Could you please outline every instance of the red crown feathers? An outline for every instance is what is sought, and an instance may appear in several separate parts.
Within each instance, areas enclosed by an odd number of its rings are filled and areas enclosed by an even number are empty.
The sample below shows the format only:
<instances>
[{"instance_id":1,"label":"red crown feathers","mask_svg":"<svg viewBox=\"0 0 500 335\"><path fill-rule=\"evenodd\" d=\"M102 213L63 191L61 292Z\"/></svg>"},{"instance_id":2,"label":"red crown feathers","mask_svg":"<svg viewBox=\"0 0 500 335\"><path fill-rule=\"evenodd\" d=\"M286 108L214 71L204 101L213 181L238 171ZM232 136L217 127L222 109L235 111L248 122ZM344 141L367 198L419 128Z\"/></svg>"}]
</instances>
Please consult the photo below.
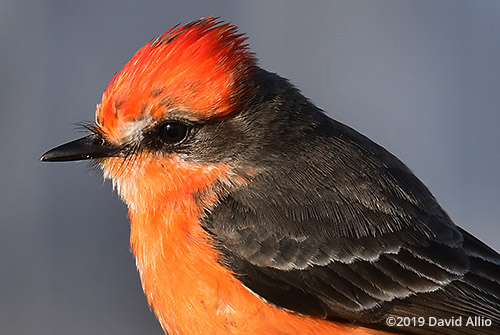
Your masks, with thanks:
<instances>
[{"instance_id":1,"label":"red crown feathers","mask_svg":"<svg viewBox=\"0 0 500 335\"><path fill-rule=\"evenodd\" d=\"M247 77L257 62L245 43L246 37L242 34L238 34L235 26L229 23L224 23L217 18L209 17L189 23L182 27L174 27L158 38L150 42L138 51L119 73L115 74L103 95L101 104L96 111L97 126L111 139L119 140L118 125L129 121L148 116L159 118L170 111L175 110L201 119L222 118L236 111L239 102L252 88Z\"/></svg>"}]
</instances>

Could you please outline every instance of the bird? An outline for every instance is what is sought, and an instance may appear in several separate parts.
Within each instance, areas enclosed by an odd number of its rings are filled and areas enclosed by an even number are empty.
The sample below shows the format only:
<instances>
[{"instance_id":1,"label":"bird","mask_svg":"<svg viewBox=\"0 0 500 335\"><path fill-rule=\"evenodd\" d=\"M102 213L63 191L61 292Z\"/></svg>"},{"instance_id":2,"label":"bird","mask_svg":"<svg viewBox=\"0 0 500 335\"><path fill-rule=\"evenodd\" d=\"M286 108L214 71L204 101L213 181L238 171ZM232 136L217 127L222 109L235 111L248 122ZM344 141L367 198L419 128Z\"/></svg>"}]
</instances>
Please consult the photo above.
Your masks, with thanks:
<instances>
[{"instance_id":1,"label":"bird","mask_svg":"<svg viewBox=\"0 0 500 335\"><path fill-rule=\"evenodd\" d=\"M346 335L417 334L500 334L500 254L454 223L425 185L396 157L361 133L329 117L286 79L259 66L247 43L247 38L233 23L210 16L184 25L177 25L141 48L111 80L97 108L95 121L86 125L89 135L49 150L41 157L41 161L69 161L90 160L98 166L128 207L130 222L130 245L147 300L166 334Z\"/></svg>"}]
</instances>

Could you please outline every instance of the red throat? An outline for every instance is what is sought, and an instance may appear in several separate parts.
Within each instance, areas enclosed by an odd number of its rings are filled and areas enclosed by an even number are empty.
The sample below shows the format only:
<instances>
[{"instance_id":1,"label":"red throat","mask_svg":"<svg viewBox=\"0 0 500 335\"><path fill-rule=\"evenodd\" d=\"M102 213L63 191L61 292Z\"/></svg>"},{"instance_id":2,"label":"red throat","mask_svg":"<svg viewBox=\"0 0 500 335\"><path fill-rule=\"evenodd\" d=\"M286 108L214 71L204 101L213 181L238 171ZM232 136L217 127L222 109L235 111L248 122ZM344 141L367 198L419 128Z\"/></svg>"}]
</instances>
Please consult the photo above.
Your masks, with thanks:
<instances>
[{"instance_id":1,"label":"red throat","mask_svg":"<svg viewBox=\"0 0 500 335\"><path fill-rule=\"evenodd\" d=\"M236 32L236 27L228 23L224 24L213 17L208 17L179 28L173 28L160 37L152 41L139 50L120 72L114 76L104 93L96 114L97 124L110 140L120 141L120 124L149 116L158 118L171 111L188 113L199 119L223 118L238 110L238 102L252 90L248 76L257 62L245 43L246 37Z\"/></svg>"}]
</instances>

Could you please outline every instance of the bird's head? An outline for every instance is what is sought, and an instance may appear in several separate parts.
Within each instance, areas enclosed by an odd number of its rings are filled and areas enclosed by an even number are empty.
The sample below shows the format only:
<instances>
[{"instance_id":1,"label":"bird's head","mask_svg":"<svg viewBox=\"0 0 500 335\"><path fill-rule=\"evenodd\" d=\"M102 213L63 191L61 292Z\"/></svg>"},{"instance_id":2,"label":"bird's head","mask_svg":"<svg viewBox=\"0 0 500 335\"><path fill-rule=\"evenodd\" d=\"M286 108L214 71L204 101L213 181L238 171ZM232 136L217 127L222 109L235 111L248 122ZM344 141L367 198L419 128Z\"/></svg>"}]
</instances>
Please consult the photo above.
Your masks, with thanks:
<instances>
[{"instance_id":1,"label":"bird's head","mask_svg":"<svg viewBox=\"0 0 500 335\"><path fill-rule=\"evenodd\" d=\"M245 36L238 34L235 26L211 17L195 21L182 27L175 27L143 47L132 58L112 79L97 107L95 123L89 127L93 134L50 150L42 157L42 161L61 161L93 159L102 167L106 176L112 179L121 196L131 207L145 205L155 207L152 200L163 201L161 195L173 194L177 196L189 193L202 192L207 186L215 183L232 185L245 182L245 175L255 174L256 166L251 166L249 157L243 163L241 152L252 147L258 125L241 116L243 110L249 110L256 85L252 78L257 67L255 58L245 43Z\"/></svg>"}]
</instances>

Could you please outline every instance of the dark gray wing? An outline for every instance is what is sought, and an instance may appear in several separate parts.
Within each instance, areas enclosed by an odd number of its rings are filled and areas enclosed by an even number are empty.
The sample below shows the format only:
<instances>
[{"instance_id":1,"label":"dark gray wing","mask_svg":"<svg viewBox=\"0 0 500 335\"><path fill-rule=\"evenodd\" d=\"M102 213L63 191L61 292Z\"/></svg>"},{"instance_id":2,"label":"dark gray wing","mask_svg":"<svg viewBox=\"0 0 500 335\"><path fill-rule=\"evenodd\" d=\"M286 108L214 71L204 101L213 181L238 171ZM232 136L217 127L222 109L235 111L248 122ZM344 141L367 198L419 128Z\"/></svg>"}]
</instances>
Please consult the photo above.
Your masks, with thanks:
<instances>
[{"instance_id":1,"label":"dark gray wing","mask_svg":"<svg viewBox=\"0 0 500 335\"><path fill-rule=\"evenodd\" d=\"M262 170L248 185L232 191L205 215L204 225L222 256L221 262L237 274L242 283L269 303L299 313L386 329L385 319L389 316L452 318L482 317L493 321L490 327L408 327L391 330L413 334L500 334L500 256L468 233L455 226L427 189L397 158L355 131L339 123L316 116L319 120L307 140L293 142L256 163Z\"/></svg>"}]
</instances>

